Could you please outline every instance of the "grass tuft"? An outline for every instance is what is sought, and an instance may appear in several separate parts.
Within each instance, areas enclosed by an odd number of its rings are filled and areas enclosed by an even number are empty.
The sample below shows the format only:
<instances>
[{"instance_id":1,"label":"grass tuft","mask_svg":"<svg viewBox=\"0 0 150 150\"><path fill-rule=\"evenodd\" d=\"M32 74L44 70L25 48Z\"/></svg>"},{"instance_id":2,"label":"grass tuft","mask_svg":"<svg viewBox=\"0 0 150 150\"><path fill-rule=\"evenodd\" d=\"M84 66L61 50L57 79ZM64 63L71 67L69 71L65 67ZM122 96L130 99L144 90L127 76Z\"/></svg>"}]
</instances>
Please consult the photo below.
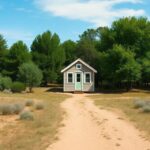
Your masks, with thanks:
<instances>
[{"instance_id":1,"label":"grass tuft","mask_svg":"<svg viewBox=\"0 0 150 150\"><path fill-rule=\"evenodd\" d=\"M44 109L44 104L41 102L39 102L35 104L35 108L36 110L40 110Z\"/></svg>"},{"instance_id":2,"label":"grass tuft","mask_svg":"<svg viewBox=\"0 0 150 150\"><path fill-rule=\"evenodd\" d=\"M25 105L28 106L33 106L34 105L34 101L32 100L26 100Z\"/></svg>"},{"instance_id":3,"label":"grass tuft","mask_svg":"<svg viewBox=\"0 0 150 150\"><path fill-rule=\"evenodd\" d=\"M12 115L13 114L15 110L13 105L11 104L3 104L1 105L0 106L0 114L3 115Z\"/></svg>"},{"instance_id":4,"label":"grass tuft","mask_svg":"<svg viewBox=\"0 0 150 150\"><path fill-rule=\"evenodd\" d=\"M18 114L23 111L24 107L24 105L20 103L17 103L13 105L14 109L14 113L17 114Z\"/></svg>"},{"instance_id":5,"label":"grass tuft","mask_svg":"<svg viewBox=\"0 0 150 150\"><path fill-rule=\"evenodd\" d=\"M145 113L150 113L150 105L146 105L142 107L142 111Z\"/></svg>"},{"instance_id":6,"label":"grass tuft","mask_svg":"<svg viewBox=\"0 0 150 150\"><path fill-rule=\"evenodd\" d=\"M20 115L20 120L26 120L33 121L34 119L34 118L33 114L29 111L23 111Z\"/></svg>"},{"instance_id":7,"label":"grass tuft","mask_svg":"<svg viewBox=\"0 0 150 150\"><path fill-rule=\"evenodd\" d=\"M9 115L18 114L24 109L24 105L20 103L15 103L17 104L1 104L0 107L0 115Z\"/></svg>"},{"instance_id":8,"label":"grass tuft","mask_svg":"<svg viewBox=\"0 0 150 150\"><path fill-rule=\"evenodd\" d=\"M146 102L142 100L135 100L134 103L134 108L139 109L137 108L142 108L145 104Z\"/></svg>"}]
</instances>

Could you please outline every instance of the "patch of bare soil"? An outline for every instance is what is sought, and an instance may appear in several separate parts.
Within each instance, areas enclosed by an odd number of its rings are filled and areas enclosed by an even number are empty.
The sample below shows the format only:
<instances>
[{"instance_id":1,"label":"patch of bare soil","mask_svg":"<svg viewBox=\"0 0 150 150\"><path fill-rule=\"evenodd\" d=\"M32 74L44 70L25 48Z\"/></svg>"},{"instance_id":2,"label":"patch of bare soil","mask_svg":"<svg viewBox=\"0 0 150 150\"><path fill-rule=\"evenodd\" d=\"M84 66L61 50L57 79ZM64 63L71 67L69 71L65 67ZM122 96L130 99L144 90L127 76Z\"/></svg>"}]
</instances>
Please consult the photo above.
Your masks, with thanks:
<instances>
[{"instance_id":1,"label":"patch of bare soil","mask_svg":"<svg viewBox=\"0 0 150 150\"><path fill-rule=\"evenodd\" d=\"M63 122L65 126L60 129L59 140L55 143L51 145L46 149L48 150L149 150L150 148L150 142L140 136L141 134L131 123L123 119L117 114L109 110L101 109L94 105L92 101L87 98L85 94L75 94L64 102L63 101L62 107L66 110L66 114L67 114Z\"/></svg>"},{"instance_id":2,"label":"patch of bare soil","mask_svg":"<svg viewBox=\"0 0 150 150\"><path fill-rule=\"evenodd\" d=\"M16 115L9 115L7 116L0 116L0 130L1 130L7 125L14 125L15 124L17 119L18 119L18 116Z\"/></svg>"}]
</instances>

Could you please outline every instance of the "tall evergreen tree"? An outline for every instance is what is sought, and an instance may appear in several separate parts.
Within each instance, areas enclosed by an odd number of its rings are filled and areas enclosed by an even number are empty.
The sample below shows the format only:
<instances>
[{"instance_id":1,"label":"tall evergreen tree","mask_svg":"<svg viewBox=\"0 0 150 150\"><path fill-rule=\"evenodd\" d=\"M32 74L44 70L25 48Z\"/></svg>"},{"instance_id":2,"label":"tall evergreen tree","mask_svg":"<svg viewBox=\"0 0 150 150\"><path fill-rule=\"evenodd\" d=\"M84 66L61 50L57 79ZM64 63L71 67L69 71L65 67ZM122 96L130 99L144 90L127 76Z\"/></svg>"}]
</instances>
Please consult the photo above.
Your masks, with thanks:
<instances>
[{"instance_id":1,"label":"tall evergreen tree","mask_svg":"<svg viewBox=\"0 0 150 150\"><path fill-rule=\"evenodd\" d=\"M61 68L65 61L65 53L63 48L60 42L59 36L57 34L53 34L49 31L47 31L42 34L37 36L34 40L31 46L31 50L33 58L33 60L40 68L43 72L43 80L44 84L46 84L50 82L56 82L59 77L60 72Z\"/></svg>"},{"instance_id":2,"label":"tall evergreen tree","mask_svg":"<svg viewBox=\"0 0 150 150\"><path fill-rule=\"evenodd\" d=\"M24 41L17 41L17 42L13 44L10 48L7 61L7 70L6 74L10 76L13 80L16 80L17 78L18 70L19 66L26 62L32 61L31 60L31 56L29 52L28 48L25 43L22 42Z\"/></svg>"},{"instance_id":3,"label":"tall evergreen tree","mask_svg":"<svg viewBox=\"0 0 150 150\"><path fill-rule=\"evenodd\" d=\"M64 49L66 58L65 65L68 65L75 60L77 56L76 55L76 43L70 40L66 40L68 41L65 41L62 45Z\"/></svg>"},{"instance_id":4,"label":"tall evergreen tree","mask_svg":"<svg viewBox=\"0 0 150 150\"><path fill-rule=\"evenodd\" d=\"M0 35L0 73L5 74L6 68L6 61L8 52L7 49L7 45L6 40L2 37L4 36Z\"/></svg>"}]
</instances>

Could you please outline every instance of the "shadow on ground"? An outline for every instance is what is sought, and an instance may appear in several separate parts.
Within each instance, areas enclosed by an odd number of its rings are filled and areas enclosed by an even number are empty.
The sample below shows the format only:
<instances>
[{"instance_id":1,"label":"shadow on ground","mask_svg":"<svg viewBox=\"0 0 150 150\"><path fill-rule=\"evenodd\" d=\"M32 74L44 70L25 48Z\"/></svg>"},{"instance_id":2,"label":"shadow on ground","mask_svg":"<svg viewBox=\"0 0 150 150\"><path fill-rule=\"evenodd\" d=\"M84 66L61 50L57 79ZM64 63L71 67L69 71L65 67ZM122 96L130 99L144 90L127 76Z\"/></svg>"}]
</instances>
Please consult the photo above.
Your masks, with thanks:
<instances>
[{"instance_id":1,"label":"shadow on ground","mask_svg":"<svg viewBox=\"0 0 150 150\"><path fill-rule=\"evenodd\" d=\"M51 87L45 92L63 92L63 87Z\"/></svg>"}]
</instances>

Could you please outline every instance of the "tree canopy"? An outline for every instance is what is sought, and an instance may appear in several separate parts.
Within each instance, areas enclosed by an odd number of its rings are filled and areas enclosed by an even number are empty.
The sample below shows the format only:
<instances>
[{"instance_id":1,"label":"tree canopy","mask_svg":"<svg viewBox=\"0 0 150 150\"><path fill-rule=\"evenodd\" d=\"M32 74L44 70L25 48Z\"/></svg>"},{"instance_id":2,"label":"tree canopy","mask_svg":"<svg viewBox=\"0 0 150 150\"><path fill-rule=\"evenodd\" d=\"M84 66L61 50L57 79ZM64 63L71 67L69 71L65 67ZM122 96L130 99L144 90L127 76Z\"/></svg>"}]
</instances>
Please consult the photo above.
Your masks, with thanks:
<instances>
[{"instance_id":1,"label":"tree canopy","mask_svg":"<svg viewBox=\"0 0 150 150\"><path fill-rule=\"evenodd\" d=\"M124 88L129 89L135 86L144 87L150 86L150 22L147 18L141 17L138 18L134 17L125 17L114 21L110 27L99 27L96 29L88 29L81 34L78 41L66 40L68 41L61 42L59 36L55 33L51 33L50 30L36 36L31 45L31 51L23 41L18 41L8 48L6 41L1 34L0 37L0 73L4 76L8 76L14 81L20 80L19 76L23 71L25 75L32 73L32 69L35 68L37 73L39 72L37 68L38 68L42 71L43 77L42 84L46 85L49 83L62 83L62 76L60 73L61 69L68 65L79 57L94 67L98 72L96 79L97 86L100 87L120 88ZM28 70L27 73L20 68L24 68L24 70ZM40 81L36 81L38 86Z\"/></svg>"},{"instance_id":2,"label":"tree canopy","mask_svg":"<svg viewBox=\"0 0 150 150\"><path fill-rule=\"evenodd\" d=\"M48 84L46 83L51 82L53 83L57 81L58 77L58 76L63 65L65 61L65 53L63 48L61 44L60 45L60 40L58 35L57 34L53 34L49 31L46 32L45 31L42 35L38 35L34 40L31 46L31 51L33 59L33 60L39 67L42 70L43 74L43 80L44 84Z\"/></svg>"},{"instance_id":3,"label":"tree canopy","mask_svg":"<svg viewBox=\"0 0 150 150\"><path fill-rule=\"evenodd\" d=\"M32 88L35 86L37 86L41 84L42 77L42 73L40 69L34 64L31 62L27 63L25 63L20 66L19 69L19 76L20 80L26 84L26 86L30 87L29 88L29 91L32 92Z\"/></svg>"}]
</instances>

